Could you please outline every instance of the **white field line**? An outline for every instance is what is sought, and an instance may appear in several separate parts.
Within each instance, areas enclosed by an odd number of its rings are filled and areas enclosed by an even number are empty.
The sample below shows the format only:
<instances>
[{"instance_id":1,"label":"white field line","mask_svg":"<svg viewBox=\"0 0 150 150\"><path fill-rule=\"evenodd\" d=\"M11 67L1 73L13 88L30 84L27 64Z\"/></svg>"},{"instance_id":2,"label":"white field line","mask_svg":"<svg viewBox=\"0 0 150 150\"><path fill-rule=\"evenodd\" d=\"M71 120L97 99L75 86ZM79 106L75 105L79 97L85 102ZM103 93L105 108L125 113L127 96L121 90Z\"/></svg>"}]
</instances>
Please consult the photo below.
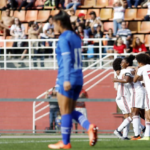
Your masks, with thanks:
<instances>
[{"instance_id":1,"label":"white field line","mask_svg":"<svg viewBox=\"0 0 150 150\"><path fill-rule=\"evenodd\" d=\"M23 141L14 141L16 142L10 141L1 141L0 144L18 144L31 143L47 143L58 142L58 140L38 140L40 141L32 140L28 141L24 140L25 141L21 140ZM86 139L81 139L79 140L75 139L70 141L75 142L87 142L90 140ZM110 139L98 139L98 141L113 141Z\"/></svg>"}]
</instances>

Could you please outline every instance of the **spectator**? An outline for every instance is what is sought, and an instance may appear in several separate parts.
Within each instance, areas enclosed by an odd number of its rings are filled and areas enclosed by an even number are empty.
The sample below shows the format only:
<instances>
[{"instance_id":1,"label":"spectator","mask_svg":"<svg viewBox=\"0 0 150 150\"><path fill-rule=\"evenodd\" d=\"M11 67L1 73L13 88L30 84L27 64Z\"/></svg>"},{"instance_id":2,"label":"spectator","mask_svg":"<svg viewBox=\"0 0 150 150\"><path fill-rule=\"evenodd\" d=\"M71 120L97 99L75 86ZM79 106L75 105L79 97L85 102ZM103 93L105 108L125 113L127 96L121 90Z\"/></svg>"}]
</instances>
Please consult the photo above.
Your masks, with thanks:
<instances>
[{"instance_id":1,"label":"spectator","mask_svg":"<svg viewBox=\"0 0 150 150\"><path fill-rule=\"evenodd\" d=\"M55 0L55 6L58 10L59 8L60 3L61 4L61 8L65 9L64 2L64 0ZM53 0L51 0L51 1L52 1Z\"/></svg>"},{"instance_id":2,"label":"spectator","mask_svg":"<svg viewBox=\"0 0 150 150\"><path fill-rule=\"evenodd\" d=\"M28 38L31 39L38 39L38 35L39 35L42 29L42 25L41 23L39 27L37 23L37 22L32 21L30 22L29 23L30 30L29 28L28 33ZM31 47L38 47L39 46L39 42L37 42L36 40L31 42ZM34 54L38 54L39 52L37 48L33 49L31 49L31 53ZM37 56L33 56L33 60L36 61L37 60ZM43 61L44 60L44 56L40 56L40 59ZM33 62L35 68L36 66L37 68L37 62ZM41 62L41 67L44 67L44 63L45 62Z\"/></svg>"},{"instance_id":3,"label":"spectator","mask_svg":"<svg viewBox=\"0 0 150 150\"><path fill-rule=\"evenodd\" d=\"M80 24L83 28L84 29L85 29L85 25L86 21L85 18L85 14L83 13L79 13L76 24L77 28Z\"/></svg>"},{"instance_id":4,"label":"spectator","mask_svg":"<svg viewBox=\"0 0 150 150\"><path fill-rule=\"evenodd\" d=\"M49 102L50 106L50 112L49 116L50 120L50 130L54 130L54 129L56 125L56 124L55 120L59 111L59 108L57 100L56 102ZM52 92L53 93L49 94L48 90L45 96L45 99L52 99L50 98L56 99L57 95L56 90L55 92L55 87L53 87Z\"/></svg>"},{"instance_id":5,"label":"spectator","mask_svg":"<svg viewBox=\"0 0 150 150\"><path fill-rule=\"evenodd\" d=\"M105 42L108 43L105 45L109 46L113 46L114 44L114 40L111 40L114 38L113 33L113 32L112 28L109 28L108 33L107 35L106 33L106 39L107 39L109 40ZM113 47L108 47L106 51L108 52L106 53L113 53L114 52ZM110 55L110 59L113 59L113 55L112 58Z\"/></svg>"},{"instance_id":6,"label":"spectator","mask_svg":"<svg viewBox=\"0 0 150 150\"><path fill-rule=\"evenodd\" d=\"M15 18L14 20L14 24L11 26L10 33L13 38L14 39L18 40L19 39L26 39L25 32L25 28L23 24L22 24L18 18ZM13 45L13 47L25 47L26 46L26 42L18 41L19 42L14 42ZM21 60L23 60L25 56L23 55L27 53L27 50L21 49L19 50L16 51L20 53L22 53Z\"/></svg>"},{"instance_id":7,"label":"spectator","mask_svg":"<svg viewBox=\"0 0 150 150\"><path fill-rule=\"evenodd\" d=\"M142 43L138 37L135 37L133 40L133 45L132 43L133 47L133 53L140 53L148 51L147 50L144 44L145 43Z\"/></svg>"},{"instance_id":8,"label":"spectator","mask_svg":"<svg viewBox=\"0 0 150 150\"><path fill-rule=\"evenodd\" d=\"M25 10L30 9L32 9L33 5L34 7L35 0L23 0L19 8L19 12L22 8L23 7L25 7Z\"/></svg>"},{"instance_id":9,"label":"spectator","mask_svg":"<svg viewBox=\"0 0 150 150\"><path fill-rule=\"evenodd\" d=\"M101 25L98 25L96 29L96 31L94 31L94 38L100 39L98 38L103 38L103 31L102 33ZM99 47L98 48L94 48L94 54L98 54L96 55L94 55L95 60L96 59L99 58ZM99 46L99 40L98 41L94 41L94 46Z\"/></svg>"},{"instance_id":10,"label":"spectator","mask_svg":"<svg viewBox=\"0 0 150 150\"><path fill-rule=\"evenodd\" d=\"M79 35L81 39L84 39L84 31L82 25L80 25L77 27L77 31L76 31L78 35ZM82 49L82 54L87 54L87 49L85 48ZM87 60L87 55L82 55L82 59L85 60ZM86 46L86 42L82 41L82 46ZM83 67L87 66L86 65L86 62L83 62Z\"/></svg>"},{"instance_id":11,"label":"spectator","mask_svg":"<svg viewBox=\"0 0 150 150\"><path fill-rule=\"evenodd\" d=\"M116 37L117 31L117 30L121 28L121 23L124 19L125 7L125 2L124 4L123 0L119 0L121 1L118 0L116 1L115 1L113 5L114 11L113 26L114 24L114 34Z\"/></svg>"},{"instance_id":12,"label":"spectator","mask_svg":"<svg viewBox=\"0 0 150 150\"><path fill-rule=\"evenodd\" d=\"M67 5L67 2L65 2L66 4L66 9L73 10L76 12L76 11L79 5L80 7L81 3L80 0L70 0L70 1ZM65 0L67 1L69 0Z\"/></svg>"},{"instance_id":13,"label":"spectator","mask_svg":"<svg viewBox=\"0 0 150 150\"><path fill-rule=\"evenodd\" d=\"M54 29L53 20L52 21L52 17L51 15L48 19L48 22L44 25L43 30L43 32L44 33L40 34L40 38L43 39L50 39L51 37L50 33L49 35L49 30L52 29ZM41 46L44 47L45 47L45 42L41 42ZM52 42L50 42L52 41L48 42L49 46L52 46Z\"/></svg>"},{"instance_id":14,"label":"spectator","mask_svg":"<svg viewBox=\"0 0 150 150\"><path fill-rule=\"evenodd\" d=\"M143 4L143 7L148 7L148 11L146 16L144 17L144 21L150 21L150 0L147 1L147 2Z\"/></svg>"},{"instance_id":15,"label":"spectator","mask_svg":"<svg viewBox=\"0 0 150 150\"><path fill-rule=\"evenodd\" d=\"M57 114L57 116L55 120L56 124L55 128L57 129L55 130L60 130L61 128L61 117L60 110Z\"/></svg>"},{"instance_id":16,"label":"spectator","mask_svg":"<svg viewBox=\"0 0 150 150\"><path fill-rule=\"evenodd\" d=\"M134 5L133 8L137 8L138 4L139 4L140 0L127 0L128 8L132 8L132 5Z\"/></svg>"},{"instance_id":17,"label":"spectator","mask_svg":"<svg viewBox=\"0 0 150 150\"><path fill-rule=\"evenodd\" d=\"M74 10L70 10L70 19L72 24L74 21L74 24L77 20L77 16L75 15L75 11Z\"/></svg>"},{"instance_id":18,"label":"spectator","mask_svg":"<svg viewBox=\"0 0 150 150\"><path fill-rule=\"evenodd\" d=\"M87 112L85 102L76 102L76 106L75 110L81 112L87 119ZM87 93L83 88L79 96L80 99L84 98L88 98L88 94ZM75 121L74 120L75 126L76 133L77 133L78 127L78 123Z\"/></svg>"},{"instance_id":19,"label":"spectator","mask_svg":"<svg viewBox=\"0 0 150 150\"><path fill-rule=\"evenodd\" d=\"M121 37L124 43L125 44L126 44L127 51L128 53L130 49L129 49L131 41L131 31L130 30L126 28L126 22L123 21L121 24L121 29L118 30L116 37Z\"/></svg>"},{"instance_id":20,"label":"spectator","mask_svg":"<svg viewBox=\"0 0 150 150\"><path fill-rule=\"evenodd\" d=\"M103 25L100 19L100 17L96 17L96 13L93 11L91 12L90 13L90 17L91 19L86 21L86 26L90 25L89 26L87 30L86 28L86 33L85 33L87 38L88 37L90 36L88 35L93 35L95 30L96 30L98 25L101 25L101 29L103 32Z\"/></svg>"},{"instance_id":21,"label":"spectator","mask_svg":"<svg viewBox=\"0 0 150 150\"><path fill-rule=\"evenodd\" d=\"M1 33L3 33L4 38L7 38L5 37L10 35L10 30L9 30L14 22L14 17L10 16L10 10L8 9L5 10L6 16L4 16L2 17L2 21L0 21Z\"/></svg>"},{"instance_id":22,"label":"spectator","mask_svg":"<svg viewBox=\"0 0 150 150\"><path fill-rule=\"evenodd\" d=\"M124 50L126 49L126 45L123 43L123 41L121 37L117 37L116 41L114 43L114 48L113 46L114 52L119 54L124 53Z\"/></svg>"},{"instance_id":23,"label":"spectator","mask_svg":"<svg viewBox=\"0 0 150 150\"><path fill-rule=\"evenodd\" d=\"M5 6L1 9L4 10L12 8L13 10L17 8L18 6L18 0L5 0Z\"/></svg>"},{"instance_id":24,"label":"spectator","mask_svg":"<svg viewBox=\"0 0 150 150\"><path fill-rule=\"evenodd\" d=\"M72 23L71 24L72 28L75 32L76 29L76 26L74 22Z\"/></svg>"}]
</instances>

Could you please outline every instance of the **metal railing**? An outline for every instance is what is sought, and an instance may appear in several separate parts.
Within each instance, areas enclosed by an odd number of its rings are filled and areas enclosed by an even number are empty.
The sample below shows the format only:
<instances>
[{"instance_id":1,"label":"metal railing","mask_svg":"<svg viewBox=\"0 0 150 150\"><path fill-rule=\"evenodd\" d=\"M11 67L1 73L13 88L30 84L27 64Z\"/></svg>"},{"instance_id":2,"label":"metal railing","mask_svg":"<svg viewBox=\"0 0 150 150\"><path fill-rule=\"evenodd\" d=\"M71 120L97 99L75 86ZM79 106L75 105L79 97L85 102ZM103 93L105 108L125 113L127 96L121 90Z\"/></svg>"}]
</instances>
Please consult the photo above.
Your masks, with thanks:
<instances>
[{"instance_id":1,"label":"metal railing","mask_svg":"<svg viewBox=\"0 0 150 150\"><path fill-rule=\"evenodd\" d=\"M56 58L55 50L57 46L58 39L35 39L37 40L31 39L24 39L18 40L12 39L8 39L6 40L2 40L0 41L1 45L0 50L0 69L8 70L25 69L30 69L28 70L37 69L56 69L58 68ZM114 47L112 46L103 46L103 41L107 41L109 39L102 38L98 39L92 38L88 38L90 39L83 39L83 43L87 45L82 45L82 50L84 50L88 52L86 53L82 53L82 56L83 68L85 68L91 64L96 62L97 60L101 60L102 58L106 58L98 64L92 67L95 68L102 68L102 67L105 63L109 63L103 67L108 68L111 61L108 56L113 56L115 57L119 54L113 54L115 53L109 54L102 52L109 47ZM12 42L24 42L29 45L25 47L12 47ZM28 50L28 54L13 54L16 53L21 49L24 50ZM40 47L42 42L51 42L51 46ZM95 49L99 49L99 53L90 52L89 50L90 48ZM34 47L33 44L35 41L39 43L38 47ZM23 60L19 60L21 59L15 57L20 57L22 56L27 57ZM93 44L87 44L91 42L95 42L99 44L96 46ZM52 51L52 53L45 53L47 49ZM14 53L10 54L11 53L7 53L11 50L14 50ZM38 53L34 53L33 50L37 50L40 52ZM39 63L43 63L44 65L45 66L40 66ZM17 64L20 63L25 64L21 66ZM11 67L11 64L15 64L15 67ZM39 64L35 67L34 65L35 63ZM115 37L114 39L111 40L115 40Z\"/></svg>"}]
</instances>

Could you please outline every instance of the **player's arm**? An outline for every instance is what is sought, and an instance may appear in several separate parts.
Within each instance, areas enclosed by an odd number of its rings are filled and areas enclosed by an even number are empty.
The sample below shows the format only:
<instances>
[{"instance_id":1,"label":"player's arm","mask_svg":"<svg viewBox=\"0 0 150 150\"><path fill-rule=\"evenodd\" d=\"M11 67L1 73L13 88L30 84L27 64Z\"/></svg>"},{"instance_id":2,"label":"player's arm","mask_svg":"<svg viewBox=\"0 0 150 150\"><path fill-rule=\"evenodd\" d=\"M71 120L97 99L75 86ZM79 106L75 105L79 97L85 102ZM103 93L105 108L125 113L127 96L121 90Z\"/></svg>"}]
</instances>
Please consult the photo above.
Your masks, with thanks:
<instances>
[{"instance_id":1,"label":"player's arm","mask_svg":"<svg viewBox=\"0 0 150 150\"><path fill-rule=\"evenodd\" d=\"M68 84L68 89L65 89L66 91L69 90L70 90L71 86L71 84L69 89L70 77L71 63L71 56L70 47L68 42L66 38L65 37L61 37L59 41L61 52L61 53L63 59L64 73L64 85L66 81L66 84ZM65 86L63 87L65 88Z\"/></svg>"},{"instance_id":2,"label":"player's arm","mask_svg":"<svg viewBox=\"0 0 150 150\"><path fill-rule=\"evenodd\" d=\"M133 81L133 79L129 76L125 76L124 79L120 79L114 78L113 82L125 83L129 83Z\"/></svg>"},{"instance_id":3,"label":"player's arm","mask_svg":"<svg viewBox=\"0 0 150 150\"><path fill-rule=\"evenodd\" d=\"M134 77L133 82L142 81L143 79L142 74L142 70L143 69L139 68L140 69L136 68L135 76Z\"/></svg>"}]
</instances>

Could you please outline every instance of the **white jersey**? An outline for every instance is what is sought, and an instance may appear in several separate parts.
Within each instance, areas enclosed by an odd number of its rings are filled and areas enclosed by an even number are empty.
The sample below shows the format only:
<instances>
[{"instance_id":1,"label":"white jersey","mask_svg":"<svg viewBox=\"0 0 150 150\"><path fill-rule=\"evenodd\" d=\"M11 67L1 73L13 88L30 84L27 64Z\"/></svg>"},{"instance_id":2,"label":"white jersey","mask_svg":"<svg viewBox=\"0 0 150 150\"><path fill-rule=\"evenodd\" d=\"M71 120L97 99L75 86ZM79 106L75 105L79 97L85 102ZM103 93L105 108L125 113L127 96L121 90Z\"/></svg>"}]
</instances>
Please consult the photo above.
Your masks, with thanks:
<instances>
[{"instance_id":1,"label":"white jersey","mask_svg":"<svg viewBox=\"0 0 150 150\"><path fill-rule=\"evenodd\" d=\"M135 83L133 82L129 84L129 90L131 95L130 98L131 98L130 103L131 101L130 105L133 109L133 107L138 108L144 109L144 105L145 91L140 81L139 81ZM129 68L128 67L127 72L129 72L124 75L129 76L132 78L134 78L134 74L133 76L132 71L134 71L134 69Z\"/></svg>"},{"instance_id":2,"label":"white jersey","mask_svg":"<svg viewBox=\"0 0 150 150\"><path fill-rule=\"evenodd\" d=\"M131 109L129 108L131 108L130 103L131 105L130 100L130 91L129 93L128 83L118 83L117 93L116 102L118 106L122 112L123 114L127 114L131 113ZM123 79L125 74L127 70L126 69L122 69L119 76L116 77L119 79Z\"/></svg>"},{"instance_id":3,"label":"white jersey","mask_svg":"<svg viewBox=\"0 0 150 150\"><path fill-rule=\"evenodd\" d=\"M129 88L128 86L130 85L127 83L118 83L117 96L117 97L121 97L127 95L127 94L130 95ZM123 79L128 70L124 69L122 69L119 76L116 77L119 79Z\"/></svg>"},{"instance_id":4,"label":"white jersey","mask_svg":"<svg viewBox=\"0 0 150 150\"><path fill-rule=\"evenodd\" d=\"M150 98L150 65L146 65L141 67L138 69L137 75L139 76L143 76L143 79L145 84L146 90Z\"/></svg>"}]
</instances>

